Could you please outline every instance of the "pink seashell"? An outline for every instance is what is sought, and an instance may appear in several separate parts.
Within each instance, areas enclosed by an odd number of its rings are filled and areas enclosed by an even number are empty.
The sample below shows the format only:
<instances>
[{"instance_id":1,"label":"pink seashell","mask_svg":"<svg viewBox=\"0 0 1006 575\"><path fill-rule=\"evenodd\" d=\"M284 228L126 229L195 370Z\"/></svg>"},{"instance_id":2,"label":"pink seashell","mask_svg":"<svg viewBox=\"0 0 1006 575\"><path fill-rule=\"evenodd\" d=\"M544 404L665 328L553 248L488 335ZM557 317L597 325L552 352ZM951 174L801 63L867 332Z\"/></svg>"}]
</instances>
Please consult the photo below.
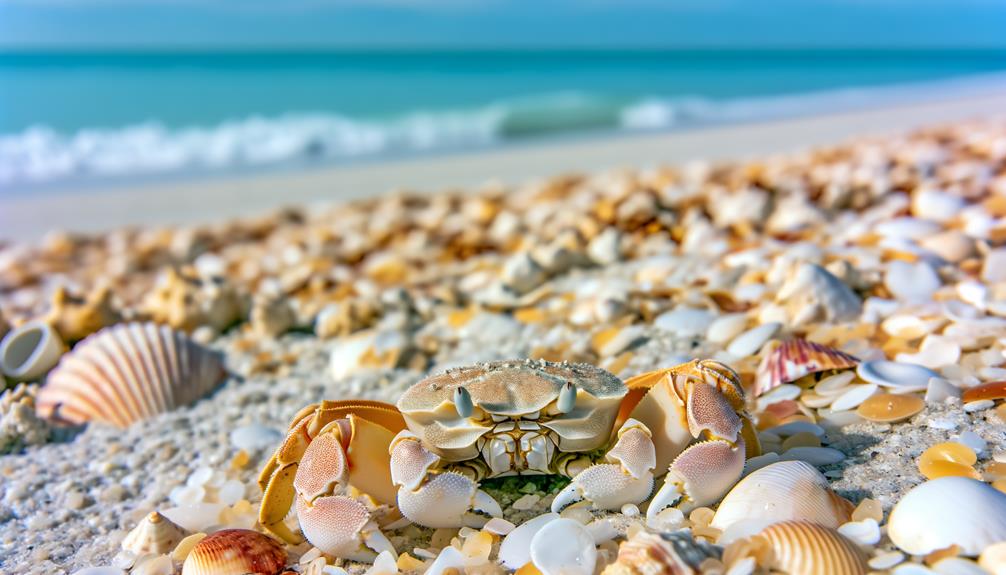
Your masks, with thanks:
<instances>
[{"instance_id":1,"label":"pink seashell","mask_svg":"<svg viewBox=\"0 0 1006 575\"><path fill-rule=\"evenodd\" d=\"M100 421L122 428L136 422L196 401L213 389L226 374L220 355L190 339L185 333L164 325L152 323L125 323L106 328L86 338L65 355L49 376L37 396L37 410L41 416L72 424Z\"/></svg>"},{"instance_id":2,"label":"pink seashell","mask_svg":"<svg viewBox=\"0 0 1006 575\"><path fill-rule=\"evenodd\" d=\"M802 339L772 342L759 366L753 394L757 397L780 385L795 381L807 375L820 372L853 368L860 362L856 357L825 345Z\"/></svg>"}]
</instances>

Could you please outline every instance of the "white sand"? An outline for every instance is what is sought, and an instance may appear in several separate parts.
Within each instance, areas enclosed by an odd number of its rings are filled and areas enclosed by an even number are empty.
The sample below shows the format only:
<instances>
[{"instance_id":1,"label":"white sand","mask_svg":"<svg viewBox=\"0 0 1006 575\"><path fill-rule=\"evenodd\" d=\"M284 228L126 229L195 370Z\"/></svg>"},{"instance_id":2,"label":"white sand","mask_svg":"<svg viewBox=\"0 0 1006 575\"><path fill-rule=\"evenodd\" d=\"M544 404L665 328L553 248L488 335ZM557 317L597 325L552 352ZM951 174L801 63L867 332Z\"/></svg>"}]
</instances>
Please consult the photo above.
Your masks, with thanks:
<instances>
[{"instance_id":1,"label":"white sand","mask_svg":"<svg viewBox=\"0 0 1006 575\"><path fill-rule=\"evenodd\" d=\"M217 221L230 217L256 214L284 205L343 201L387 192L408 184L413 190L434 191L448 187L475 187L494 178L510 184L569 171L590 172L624 165L639 166L685 162L696 159L716 160L789 151L839 142L854 136L890 134L928 125L1006 114L1006 88L990 88L990 94L929 103L745 125L711 128L682 133L638 135L596 140L553 143L466 154L327 168L300 172L249 175L227 179L26 195L15 192L0 201L0 238L25 240L40 237L50 230L101 231L125 225L149 225Z\"/></svg>"}]
</instances>

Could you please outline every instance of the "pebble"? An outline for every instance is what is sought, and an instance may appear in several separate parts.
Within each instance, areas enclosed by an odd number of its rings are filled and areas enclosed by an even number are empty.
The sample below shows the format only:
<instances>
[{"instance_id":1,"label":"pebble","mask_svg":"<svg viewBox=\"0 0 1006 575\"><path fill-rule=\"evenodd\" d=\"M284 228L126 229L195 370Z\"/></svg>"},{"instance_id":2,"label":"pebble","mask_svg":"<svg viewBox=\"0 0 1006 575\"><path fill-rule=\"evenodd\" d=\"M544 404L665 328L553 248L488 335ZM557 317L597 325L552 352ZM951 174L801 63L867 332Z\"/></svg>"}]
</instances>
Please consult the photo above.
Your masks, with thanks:
<instances>
[{"instance_id":1,"label":"pebble","mask_svg":"<svg viewBox=\"0 0 1006 575\"><path fill-rule=\"evenodd\" d=\"M798 460L807 462L815 466L825 466L834 464L843 461L846 457L844 453L836 449L827 447L793 447L780 455L780 461L785 461Z\"/></svg>"}]
</instances>

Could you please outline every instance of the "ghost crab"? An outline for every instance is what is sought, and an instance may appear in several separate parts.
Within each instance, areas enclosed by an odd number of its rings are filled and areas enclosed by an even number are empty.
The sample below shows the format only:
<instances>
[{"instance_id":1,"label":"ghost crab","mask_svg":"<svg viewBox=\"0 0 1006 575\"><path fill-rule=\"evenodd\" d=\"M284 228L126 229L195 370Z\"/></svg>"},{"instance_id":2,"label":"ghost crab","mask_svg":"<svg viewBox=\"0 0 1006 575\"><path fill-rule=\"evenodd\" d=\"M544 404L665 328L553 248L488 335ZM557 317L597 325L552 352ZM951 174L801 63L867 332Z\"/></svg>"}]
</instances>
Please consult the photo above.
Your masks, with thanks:
<instances>
[{"instance_id":1,"label":"ghost crab","mask_svg":"<svg viewBox=\"0 0 1006 575\"><path fill-rule=\"evenodd\" d=\"M736 374L726 365L710 360L699 360L621 381L605 370L588 365L522 360L495 362L451 370L424 379L407 390L395 406L375 401L327 401L304 408L293 420L287 437L263 470L259 482L264 492L259 521L266 529L292 545L303 541L284 521L294 507L302 533L312 544L328 554L356 560L372 560L381 550L395 551L378 526L375 502L397 510L408 520L429 527L480 526L490 516L501 516L500 505L478 486L481 479L520 474L561 474L573 480L554 497L554 512L583 500L601 509L617 509L627 503L640 504L650 496L655 476L666 475L664 483L649 504L648 518L673 505L684 511L715 502L740 478L746 458L759 453L755 430L744 410L743 393Z\"/></svg>"}]
</instances>

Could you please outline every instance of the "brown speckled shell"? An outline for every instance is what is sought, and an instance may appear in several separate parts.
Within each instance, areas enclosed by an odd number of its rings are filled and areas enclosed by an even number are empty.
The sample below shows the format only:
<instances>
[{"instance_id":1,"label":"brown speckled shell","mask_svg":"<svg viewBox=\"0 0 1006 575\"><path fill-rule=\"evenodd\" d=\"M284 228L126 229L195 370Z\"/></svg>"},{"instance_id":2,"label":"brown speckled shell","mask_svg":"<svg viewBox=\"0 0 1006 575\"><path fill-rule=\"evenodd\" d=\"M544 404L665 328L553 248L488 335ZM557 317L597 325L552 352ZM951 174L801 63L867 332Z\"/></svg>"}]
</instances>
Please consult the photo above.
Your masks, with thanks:
<instances>
[{"instance_id":1,"label":"brown speckled shell","mask_svg":"<svg viewBox=\"0 0 1006 575\"><path fill-rule=\"evenodd\" d=\"M759 366L753 395L758 396L780 385L794 381L810 374L827 371L854 368L860 361L855 357L825 345L801 339L795 339L773 343Z\"/></svg>"},{"instance_id":2,"label":"brown speckled shell","mask_svg":"<svg viewBox=\"0 0 1006 575\"><path fill-rule=\"evenodd\" d=\"M693 539L688 532L668 533L652 533L641 531L620 545L616 561L605 568L602 575L695 575L701 572L701 564L708 559L719 560L721 553L718 547Z\"/></svg>"},{"instance_id":3,"label":"brown speckled shell","mask_svg":"<svg viewBox=\"0 0 1006 575\"><path fill-rule=\"evenodd\" d=\"M216 532L207 536L194 547L183 564L182 575L276 575L285 568L287 557L286 552L280 544L270 537L256 531L240 529L230 529Z\"/></svg>"}]
</instances>

